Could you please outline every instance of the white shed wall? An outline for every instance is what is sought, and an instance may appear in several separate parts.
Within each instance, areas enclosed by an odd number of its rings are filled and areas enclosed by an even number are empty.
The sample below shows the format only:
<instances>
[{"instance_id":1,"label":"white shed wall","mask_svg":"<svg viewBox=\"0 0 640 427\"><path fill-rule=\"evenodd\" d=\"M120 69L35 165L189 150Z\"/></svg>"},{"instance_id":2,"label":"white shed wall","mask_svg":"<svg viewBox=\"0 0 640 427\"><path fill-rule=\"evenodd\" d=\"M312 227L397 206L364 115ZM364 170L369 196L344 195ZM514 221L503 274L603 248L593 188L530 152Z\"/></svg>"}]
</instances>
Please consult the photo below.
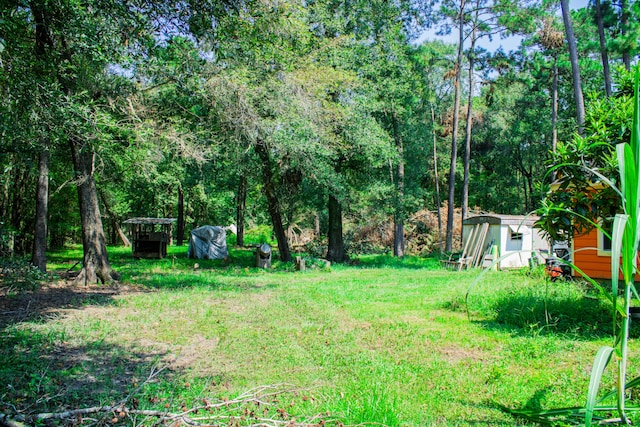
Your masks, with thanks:
<instances>
[{"instance_id":1,"label":"white shed wall","mask_svg":"<svg viewBox=\"0 0 640 427\"><path fill-rule=\"evenodd\" d=\"M501 254L500 268L514 268L527 266L531 257L532 243L533 239L532 237L533 233L530 227L522 225L517 228L522 237L520 240L512 239L513 234L511 228L507 225L500 225L501 235Z\"/></svg>"},{"instance_id":2,"label":"white shed wall","mask_svg":"<svg viewBox=\"0 0 640 427\"><path fill-rule=\"evenodd\" d=\"M484 243L483 250L492 242L498 246L501 259L499 265L500 268L516 268L528 266L532 257L537 257L540 262L544 262L543 255L541 257L541 251L548 251L549 247L548 241L545 239L540 230L533 228L531 220L527 224L518 218L513 219L513 216L500 216L500 224L495 223L498 216L491 216L487 219L490 223L486 238ZM465 241L469 238L471 231L475 225L471 224L463 224L463 230ZM522 240L512 239L512 233L517 232L522 234ZM477 218L474 223L482 223L482 219Z\"/></svg>"}]
</instances>

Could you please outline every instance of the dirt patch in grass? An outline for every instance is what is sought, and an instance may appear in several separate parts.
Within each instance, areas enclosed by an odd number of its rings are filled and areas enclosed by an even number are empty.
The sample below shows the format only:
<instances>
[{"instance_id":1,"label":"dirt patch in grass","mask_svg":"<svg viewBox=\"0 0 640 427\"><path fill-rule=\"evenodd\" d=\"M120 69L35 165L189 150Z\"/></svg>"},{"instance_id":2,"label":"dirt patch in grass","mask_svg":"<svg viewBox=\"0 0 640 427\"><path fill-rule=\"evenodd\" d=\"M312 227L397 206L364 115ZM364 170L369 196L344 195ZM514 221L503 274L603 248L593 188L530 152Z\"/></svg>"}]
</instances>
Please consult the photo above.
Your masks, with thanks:
<instances>
[{"instance_id":1,"label":"dirt patch in grass","mask_svg":"<svg viewBox=\"0 0 640 427\"><path fill-rule=\"evenodd\" d=\"M214 358L214 352L219 345L220 339L216 337L212 338L206 338L198 334L192 337L191 341L186 345L181 347L178 353L172 356L169 360L171 364L172 368L184 370L184 369L195 368L200 372L206 374L218 373L219 367L210 366L206 361Z\"/></svg>"},{"instance_id":2,"label":"dirt patch in grass","mask_svg":"<svg viewBox=\"0 0 640 427\"><path fill-rule=\"evenodd\" d=\"M455 364L466 361L484 361L488 359L488 358L485 352L479 349L469 348L463 348L459 347L449 346L450 347L445 347L439 350L439 352L443 359L452 364Z\"/></svg>"}]
</instances>

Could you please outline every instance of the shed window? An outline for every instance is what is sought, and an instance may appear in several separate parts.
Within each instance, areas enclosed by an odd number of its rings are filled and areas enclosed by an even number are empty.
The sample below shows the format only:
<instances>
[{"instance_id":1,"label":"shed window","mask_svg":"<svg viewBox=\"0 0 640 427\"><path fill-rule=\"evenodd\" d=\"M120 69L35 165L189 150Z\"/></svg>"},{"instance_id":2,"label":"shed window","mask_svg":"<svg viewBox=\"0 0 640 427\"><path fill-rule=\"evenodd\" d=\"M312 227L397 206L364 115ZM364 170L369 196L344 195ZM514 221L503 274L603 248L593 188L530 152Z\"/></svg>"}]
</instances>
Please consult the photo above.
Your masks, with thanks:
<instances>
[{"instance_id":1,"label":"shed window","mask_svg":"<svg viewBox=\"0 0 640 427\"><path fill-rule=\"evenodd\" d=\"M510 235L510 239L512 240L516 240L520 241L523 239L523 235L524 234L511 231Z\"/></svg>"},{"instance_id":2,"label":"shed window","mask_svg":"<svg viewBox=\"0 0 640 427\"><path fill-rule=\"evenodd\" d=\"M509 227L509 232L510 232L509 236L510 240L517 241L522 241L526 230L524 226L519 225L514 225L510 224Z\"/></svg>"},{"instance_id":3,"label":"shed window","mask_svg":"<svg viewBox=\"0 0 640 427\"><path fill-rule=\"evenodd\" d=\"M611 238L604 233L599 228L597 232L598 238L598 253L610 253L612 246ZM601 222L601 226L609 235L612 233L613 225L613 218L607 218Z\"/></svg>"}]
</instances>

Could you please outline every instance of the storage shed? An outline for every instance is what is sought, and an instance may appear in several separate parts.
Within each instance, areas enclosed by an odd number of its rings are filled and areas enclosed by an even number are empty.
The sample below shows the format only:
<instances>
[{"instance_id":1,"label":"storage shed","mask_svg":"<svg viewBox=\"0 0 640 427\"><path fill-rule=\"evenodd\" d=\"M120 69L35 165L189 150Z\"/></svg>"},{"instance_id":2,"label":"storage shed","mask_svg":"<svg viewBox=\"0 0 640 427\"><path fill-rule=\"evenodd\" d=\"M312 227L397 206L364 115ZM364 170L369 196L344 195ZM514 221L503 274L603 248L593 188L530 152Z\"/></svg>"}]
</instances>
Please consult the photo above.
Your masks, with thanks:
<instances>
[{"instance_id":1,"label":"storage shed","mask_svg":"<svg viewBox=\"0 0 640 427\"><path fill-rule=\"evenodd\" d=\"M463 221L463 239L467 248L473 245L466 245L469 238L477 240L474 246L478 247L481 259L487 259L491 260L494 255L492 248L495 244L500 260L498 264L498 268L515 268L529 266L532 258L537 262L544 264L544 254L549 252L549 243L543 235L541 230L533 226L538 219L537 216L504 215L496 214L483 214L469 217Z\"/></svg>"},{"instance_id":2,"label":"storage shed","mask_svg":"<svg viewBox=\"0 0 640 427\"><path fill-rule=\"evenodd\" d=\"M129 227L132 240L132 252L134 257L139 258L164 258L167 254L167 246L170 242L172 233L172 225L176 220L172 218L130 218L123 223Z\"/></svg>"}]
</instances>

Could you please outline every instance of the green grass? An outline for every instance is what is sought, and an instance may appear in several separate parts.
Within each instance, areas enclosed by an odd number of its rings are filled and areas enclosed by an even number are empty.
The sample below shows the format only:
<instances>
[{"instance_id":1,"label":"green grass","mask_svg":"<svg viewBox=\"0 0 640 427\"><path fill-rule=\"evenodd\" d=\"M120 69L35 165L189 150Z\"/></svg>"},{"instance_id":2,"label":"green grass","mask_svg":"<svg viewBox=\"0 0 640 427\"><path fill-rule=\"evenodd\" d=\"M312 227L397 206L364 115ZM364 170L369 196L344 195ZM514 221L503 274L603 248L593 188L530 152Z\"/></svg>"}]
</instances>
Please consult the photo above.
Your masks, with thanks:
<instances>
[{"instance_id":1,"label":"green grass","mask_svg":"<svg viewBox=\"0 0 640 427\"><path fill-rule=\"evenodd\" d=\"M0 383L11 385L0 394L1 413L11 405L32 411L57 410L116 403L131 393L140 408L177 411L209 399L228 399L255 387L287 383L288 393L269 409L269 417L282 417L283 411L299 420L319 413L347 424L378 423L389 426L514 425L516 421L498 408L502 405L513 408L548 408L583 405L593 354L611 338L606 303L577 282L548 283L540 273L490 272L477 281L479 271L451 272L440 268L436 259L359 256L351 266L334 265L295 272L292 265L276 262L270 271L252 268L252 252L232 250L231 261L197 261L186 259L186 247L171 247L166 260L133 260L128 249L110 248L111 263L124 276L121 285L137 290L98 300L89 299L64 310L51 310L39 319L6 325L0 339ZM51 253L49 269L68 269L82 254L77 249ZM154 367L167 367L151 381L144 382ZM635 356L636 337L631 338L631 351ZM468 307L464 297L470 288ZM638 373L632 364L631 376Z\"/></svg>"}]
</instances>

